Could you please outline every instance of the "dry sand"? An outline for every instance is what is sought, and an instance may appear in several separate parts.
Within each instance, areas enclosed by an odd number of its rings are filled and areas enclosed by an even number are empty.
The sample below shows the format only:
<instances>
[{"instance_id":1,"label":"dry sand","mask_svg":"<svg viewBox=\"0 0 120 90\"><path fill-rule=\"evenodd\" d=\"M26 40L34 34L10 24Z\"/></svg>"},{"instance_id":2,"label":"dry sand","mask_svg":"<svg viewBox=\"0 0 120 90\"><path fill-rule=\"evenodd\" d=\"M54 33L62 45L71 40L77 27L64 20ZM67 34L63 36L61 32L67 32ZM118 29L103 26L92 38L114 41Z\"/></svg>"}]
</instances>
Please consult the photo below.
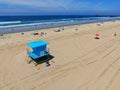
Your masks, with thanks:
<instances>
[{"instance_id":1,"label":"dry sand","mask_svg":"<svg viewBox=\"0 0 120 90\"><path fill-rule=\"evenodd\" d=\"M44 30L48 34L41 37L40 35L38 36L31 35L32 32L25 32L24 36L19 33L10 34L4 35L4 40L2 35L1 37L0 35L0 90L120 90L120 21L116 21L115 23L111 22L107 22L98 27L96 23L91 24L79 25L78 25L66 27L64 28L66 29L61 32L54 32L54 29L48 29ZM35 41L36 40L45 40L49 42L49 46L51 54L56 58L52 58L52 62L50 62L51 66L49 67L45 67L45 63L41 64L39 64L36 68L33 63L29 64L26 61L27 57L26 52L26 43L31 41ZM94 39L96 33L100 33L100 39ZM117 34L116 38L114 35L115 31ZM74 30L78 27L78 31ZM40 30L39 33L43 31Z\"/></svg>"}]
</instances>

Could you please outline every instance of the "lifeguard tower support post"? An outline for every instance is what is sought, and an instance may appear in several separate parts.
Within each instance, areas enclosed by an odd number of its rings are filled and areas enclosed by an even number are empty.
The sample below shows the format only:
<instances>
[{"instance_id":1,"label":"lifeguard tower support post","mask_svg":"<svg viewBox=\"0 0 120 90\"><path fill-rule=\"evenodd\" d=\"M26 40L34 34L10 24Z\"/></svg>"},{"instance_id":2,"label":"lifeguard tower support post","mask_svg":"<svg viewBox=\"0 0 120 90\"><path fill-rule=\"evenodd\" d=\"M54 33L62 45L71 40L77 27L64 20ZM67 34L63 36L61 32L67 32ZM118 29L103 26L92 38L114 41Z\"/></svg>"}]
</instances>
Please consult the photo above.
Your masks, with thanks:
<instances>
[{"instance_id":1,"label":"lifeguard tower support post","mask_svg":"<svg viewBox=\"0 0 120 90\"><path fill-rule=\"evenodd\" d=\"M31 48L32 50L33 51L28 51L27 53L30 58L34 60L38 60L38 59L43 57L48 56L50 55L49 51L47 51L46 47L48 44L48 42L41 40L38 41L27 43L27 46Z\"/></svg>"}]
</instances>

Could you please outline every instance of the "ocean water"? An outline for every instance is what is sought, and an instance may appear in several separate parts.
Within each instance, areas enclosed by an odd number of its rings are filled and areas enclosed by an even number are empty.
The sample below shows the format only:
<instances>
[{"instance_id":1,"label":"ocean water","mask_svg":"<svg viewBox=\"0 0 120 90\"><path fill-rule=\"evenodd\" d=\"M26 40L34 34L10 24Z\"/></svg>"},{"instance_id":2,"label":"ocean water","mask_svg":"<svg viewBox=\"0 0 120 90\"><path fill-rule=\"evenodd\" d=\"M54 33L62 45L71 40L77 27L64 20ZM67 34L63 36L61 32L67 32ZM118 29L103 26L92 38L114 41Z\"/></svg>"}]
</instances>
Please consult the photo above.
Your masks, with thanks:
<instances>
[{"instance_id":1,"label":"ocean water","mask_svg":"<svg viewBox=\"0 0 120 90\"><path fill-rule=\"evenodd\" d=\"M97 17L99 16L95 17L97 16L69 16L71 15L65 16L61 16L55 15L57 16L0 16L0 34L10 33L19 32L31 30L38 30L48 28L58 27L65 26L73 25L82 24L88 23L99 22L103 22L112 20L116 20L120 19L120 17L116 16L118 17L101 16Z\"/></svg>"}]
</instances>

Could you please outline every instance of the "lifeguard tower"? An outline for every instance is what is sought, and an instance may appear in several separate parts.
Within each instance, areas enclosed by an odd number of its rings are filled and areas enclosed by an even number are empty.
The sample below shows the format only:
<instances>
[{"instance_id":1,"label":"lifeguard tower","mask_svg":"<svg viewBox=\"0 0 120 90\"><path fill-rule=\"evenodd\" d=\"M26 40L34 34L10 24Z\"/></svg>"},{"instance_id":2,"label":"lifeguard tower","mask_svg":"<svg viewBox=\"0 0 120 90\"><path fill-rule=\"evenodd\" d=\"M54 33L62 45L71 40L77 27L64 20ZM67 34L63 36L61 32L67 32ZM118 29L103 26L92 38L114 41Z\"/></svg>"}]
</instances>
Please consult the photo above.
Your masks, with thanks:
<instances>
[{"instance_id":1,"label":"lifeguard tower","mask_svg":"<svg viewBox=\"0 0 120 90\"><path fill-rule=\"evenodd\" d=\"M48 42L41 40L38 41L27 43L27 45L30 49L31 47L31 51L27 51L27 54L30 59L29 61L28 59L28 63L30 63L32 59L33 60L36 62L40 62L44 57L44 60L48 61L46 60L49 59L49 54L50 56L49 50L46 49L48 48L46 48L48 44ZM36 63L36 65L37 65L37 64Z\"/></svg>"}]
</instances>

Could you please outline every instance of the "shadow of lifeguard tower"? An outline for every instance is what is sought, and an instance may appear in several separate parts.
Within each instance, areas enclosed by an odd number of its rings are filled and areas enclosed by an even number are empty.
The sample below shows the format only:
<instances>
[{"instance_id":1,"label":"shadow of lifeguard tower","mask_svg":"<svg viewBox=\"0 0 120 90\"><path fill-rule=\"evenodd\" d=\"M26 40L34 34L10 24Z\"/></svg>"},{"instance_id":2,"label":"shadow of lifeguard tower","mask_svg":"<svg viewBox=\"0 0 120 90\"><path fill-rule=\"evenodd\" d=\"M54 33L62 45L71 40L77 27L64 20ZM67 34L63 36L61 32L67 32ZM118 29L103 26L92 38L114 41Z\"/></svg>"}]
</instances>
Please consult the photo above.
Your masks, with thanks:
<instances>
[{"instance_id":1,"label":"shadow of lifeguard tower","mask_svg":"<svg viewBox=\"0 0 120 90\"><path fill-rule=\"evenodd\" d=\"M31 42L27 43L27 45L30 49L31 47L31 51L27 50L28 59L28 63L35 62L33 63L37 66L39 64L46 62L46 66L50 66L49 61L50 60L53 58L55 58L50 54L49 49L47 49L48 42L41 40L39 41Z\"/></svg>"}]
</instances>

